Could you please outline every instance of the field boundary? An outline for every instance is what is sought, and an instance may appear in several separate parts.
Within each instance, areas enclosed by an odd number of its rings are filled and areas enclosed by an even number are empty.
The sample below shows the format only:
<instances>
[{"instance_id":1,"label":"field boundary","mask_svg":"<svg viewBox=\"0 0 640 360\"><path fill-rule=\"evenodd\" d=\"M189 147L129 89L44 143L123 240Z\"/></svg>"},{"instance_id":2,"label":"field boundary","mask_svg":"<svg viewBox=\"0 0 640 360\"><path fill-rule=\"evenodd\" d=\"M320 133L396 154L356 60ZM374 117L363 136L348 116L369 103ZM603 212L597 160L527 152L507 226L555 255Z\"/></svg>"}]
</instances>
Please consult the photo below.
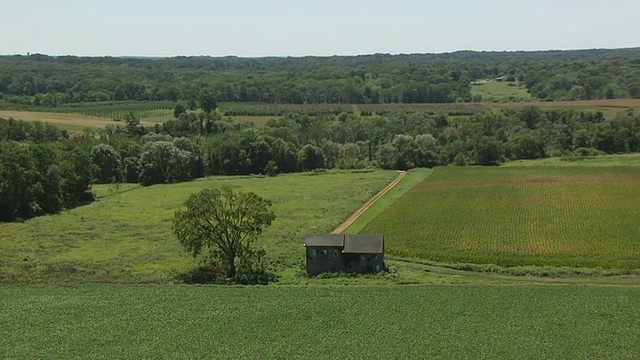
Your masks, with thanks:
<instances>
[{"instance_id":1,"label":"field boundary","mask_svg":"<svg viewBox=\"0 0 640 360\"><path fill-rule=\"evenodd\" d=\"M370 199L366 202L344 222L342 224L332 231L332 234L339 234L343 232L347 229L356 221L377 201L385 195L401 182L403 178L407 175L407 171L401 171L396 179L395 179L383 189Z\"/></svg>"}]
</instances>

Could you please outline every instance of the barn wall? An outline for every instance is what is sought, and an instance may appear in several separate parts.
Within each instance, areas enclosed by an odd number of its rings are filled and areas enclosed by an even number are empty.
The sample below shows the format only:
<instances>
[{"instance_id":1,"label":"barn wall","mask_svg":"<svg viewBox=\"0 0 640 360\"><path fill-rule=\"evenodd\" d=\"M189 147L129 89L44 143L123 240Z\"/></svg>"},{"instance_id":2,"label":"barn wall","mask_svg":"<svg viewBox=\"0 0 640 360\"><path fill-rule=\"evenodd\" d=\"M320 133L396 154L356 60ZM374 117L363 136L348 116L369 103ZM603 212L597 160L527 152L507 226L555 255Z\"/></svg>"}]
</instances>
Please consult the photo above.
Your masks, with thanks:
<instances>
[{"instance_id":1,"label":"barn wall","mask_svg":"<svg viewBox=\"0 0 640 360\"><path fill-rule=\"evenodd\" d=\"M379 272L384 270L384 258L382 254L344 254L344 267L346 272L355 273L374 273Z\"/></svg>"},{"instance_id":2,"label":"barn wall","mask_svg":"<svg viewBox=\"0 0 640 360\"><path fill-rule=\"evenodd\" d=\"M343 266L342 248L336 247L314 247L310 246L306 248L307 256L307 274L313 275L325 272L335 272L344 271Z\"/></svg>"}]
</instances>

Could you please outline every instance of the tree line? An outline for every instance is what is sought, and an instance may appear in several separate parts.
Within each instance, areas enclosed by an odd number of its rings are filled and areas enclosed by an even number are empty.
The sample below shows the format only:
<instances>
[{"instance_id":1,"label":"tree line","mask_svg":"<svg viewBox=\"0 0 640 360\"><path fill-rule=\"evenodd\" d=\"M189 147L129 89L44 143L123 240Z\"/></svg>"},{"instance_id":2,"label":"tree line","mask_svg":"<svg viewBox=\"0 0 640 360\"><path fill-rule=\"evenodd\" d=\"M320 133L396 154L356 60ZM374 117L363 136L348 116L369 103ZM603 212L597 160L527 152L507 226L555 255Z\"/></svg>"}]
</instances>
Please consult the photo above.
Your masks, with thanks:
<instances>
[{"instance_id":1,"label":"tree line","mask_svg":"<svg viewBox=\"0 0 640 360\"><path fill-rule=\"evenodd\" d=\"M95 166L89 154L76 144L69 140L69 134L50 125L38 122L32 123L20 121L0 119L0 221L7 221L30 218L35 216L58 212L63 209L70 208L93 201L94 197L90 190L90 186L93 181L92 170Z\"/></svg>"},{"instance_id":2,"label":"tree line","mask_svg":"<svg viewBox=\"0 0 640 360\"><path fill-rule=\"evenodd\" d=\"M0 119L0 219L5 221L57 212L92 200L90 185L94 183L139 183L146 185L187 181L204 176L262 174L266 176L319 169L360 169L370 167L389 169L406 169L447 165L492 165L512 160L541 158L549 156L589 156L607 153L628 153L640 151L640 116L631 111L607 121L601 112L566 110L543 111L533 105L519 110L506 109L499 112L485 112L466 117L451 117L422 113L396 113L383 116L359 116L352 113L318 116L290 114L269 121L266 126L259 127L249 123L234 123L215 112L189 111L178 106L175 119L146 128L134 116L127 119L124 126L112 125L100 129L71 134L45 123Z\"/></svg>"},{"instance_id":3,"label":"tree line","mask_svg":"<svg viewBox=\"0 0 640 360\"><path fill-rule=\"evenodd\" d=\"M376 55L289 58L187 57L161 58L133 58L50 56L39 54L27 56L0 56L0 103L7 107L54 107L61 104L106 101L190 101L197 98L204 88L211 92L219 101L303 104L324 103L440 103L473 101L469 86L474 80L502 77L523 84L534 97L543 100L578 100L616 98L640 98L640 48L633 49L524 52L474 52L466 51L447 54Z\"/></svg>"}]
</instances>

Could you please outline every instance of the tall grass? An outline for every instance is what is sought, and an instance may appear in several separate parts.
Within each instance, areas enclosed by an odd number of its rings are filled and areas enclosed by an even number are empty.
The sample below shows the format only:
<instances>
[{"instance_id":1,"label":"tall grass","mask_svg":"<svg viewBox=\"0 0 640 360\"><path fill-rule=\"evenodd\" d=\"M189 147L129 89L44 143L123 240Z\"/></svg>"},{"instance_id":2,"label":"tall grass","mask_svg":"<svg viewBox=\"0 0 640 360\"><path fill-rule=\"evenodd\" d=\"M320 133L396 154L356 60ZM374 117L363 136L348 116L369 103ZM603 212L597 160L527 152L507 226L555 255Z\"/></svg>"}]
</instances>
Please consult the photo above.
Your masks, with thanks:
<instances>
[{"instance_id":1,"label":"tall grass","mask_svg":"<svg viewBox=\"0 0 640 360\"><path fill-rule=\"evenodd\" d=\"M55 215L40 217L21 223L0 224L0 282L172 282L176 275L194 268L197 264L181 247L170 229L174 211L180 208L189 195L205 187L230 186L239 191L252 191L272 202L277 218L255 245L266 248L269 265L273 270L280 271L287 268L302 268L304 261L303 239L306 233L329 232L343 221L363 203L395 178L396 172L379 170L364 173L338 172L288 174L275 177L213 177L185 183L147 187L136 185L106 185L94 186L99 198L97 202Z\"/></svg>"}]
</instances>

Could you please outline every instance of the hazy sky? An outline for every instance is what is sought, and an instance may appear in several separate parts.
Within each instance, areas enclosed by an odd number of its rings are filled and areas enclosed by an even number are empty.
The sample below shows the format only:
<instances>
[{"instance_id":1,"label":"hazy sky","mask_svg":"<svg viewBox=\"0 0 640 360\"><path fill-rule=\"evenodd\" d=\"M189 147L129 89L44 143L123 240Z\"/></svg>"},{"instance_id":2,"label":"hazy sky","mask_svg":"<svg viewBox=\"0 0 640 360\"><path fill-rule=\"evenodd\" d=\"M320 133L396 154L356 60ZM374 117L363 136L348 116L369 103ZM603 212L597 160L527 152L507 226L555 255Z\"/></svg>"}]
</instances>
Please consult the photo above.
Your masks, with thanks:
<instances>
[{"instance_id":1,"label":"hazy sky","mask_svg":"<svg viewBox=\"0 0 640 360\"><path fill-rule=\"evenodd\" d=\"M640 47L640 0L442 0L438 1L396 0L327 0L319 1L297 0L242 0L230 1L180 0L176 1L154 0L0 0L3 15L0 36L0 54L21 54L32 53L86 55L135 55L158 56L191 55L288 56L381 53L437 53L461 50L520 50Z\"/></svg>"}]
</instances>

